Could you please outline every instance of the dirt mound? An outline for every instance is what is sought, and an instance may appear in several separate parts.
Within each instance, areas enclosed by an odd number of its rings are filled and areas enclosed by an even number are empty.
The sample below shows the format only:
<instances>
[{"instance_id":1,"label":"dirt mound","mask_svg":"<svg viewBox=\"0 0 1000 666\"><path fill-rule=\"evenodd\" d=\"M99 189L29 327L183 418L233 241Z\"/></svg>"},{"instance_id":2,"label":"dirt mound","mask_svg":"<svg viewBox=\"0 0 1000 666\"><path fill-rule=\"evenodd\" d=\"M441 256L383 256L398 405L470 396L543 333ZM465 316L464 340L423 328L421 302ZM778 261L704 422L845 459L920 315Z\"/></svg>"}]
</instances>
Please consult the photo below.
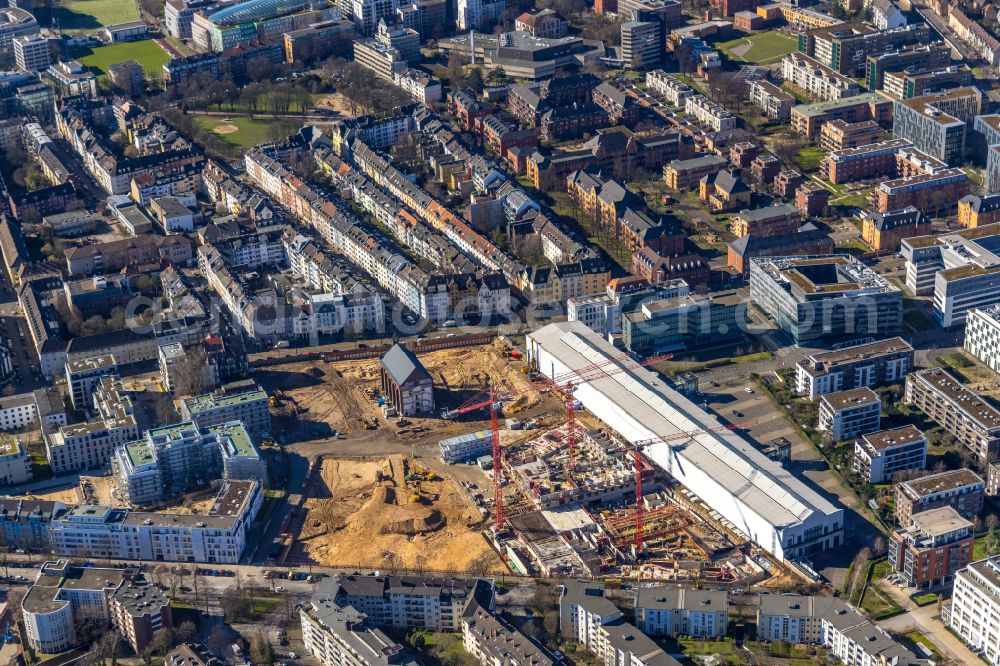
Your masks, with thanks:
<instances>
[{"instance_id":1,"label":"dirt mound","mask_svg":"<svg viewBox=\"0 0 1000 666\"><path fill-rule=\"evenodd\" d=\"M350 521L347 529L356 533L396 534L406 536L413 536L426 533L444 527L445 521L440 511L418 503L398 505L396 491L387 485L377 486L372 495Z\"/></svg>"}]
</instances>

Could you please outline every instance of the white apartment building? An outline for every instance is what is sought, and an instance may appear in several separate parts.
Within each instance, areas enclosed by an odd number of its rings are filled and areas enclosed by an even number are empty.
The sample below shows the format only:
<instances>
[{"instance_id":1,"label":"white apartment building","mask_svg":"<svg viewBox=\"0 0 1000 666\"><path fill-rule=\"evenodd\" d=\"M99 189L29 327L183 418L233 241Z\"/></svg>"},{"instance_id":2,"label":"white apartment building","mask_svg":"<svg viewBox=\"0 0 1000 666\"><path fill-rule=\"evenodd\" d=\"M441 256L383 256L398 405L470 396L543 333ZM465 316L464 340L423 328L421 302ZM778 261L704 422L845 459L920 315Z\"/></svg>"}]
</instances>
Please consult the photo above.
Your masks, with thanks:
<instances>
[{"instance_id":1,"label":"white apartment building","mask_svg":"<svg viewBox=\"0 0 1000 666\"><path fill-rule=\"evenodd\" d=\"M927 441L922 432L911 424L898 428L864 434L856 441L853 462L853 470L871 484L884 483L891 480L897 472L923 470L926 465Z\"/></svg>"},{"instance_id":2,"label":"white apartment building","mask_svg":"<svg viewBox=\"0 0 1000 666\"><path fill-rule=\"evenodd\" d=\"M0 398L0 430L9 432L23 430L38 426L38 411L34 393L26 393Z\"/></svg>"},{"instance_id":3,"label":"white apartment building","mask_svg":"<svg viewBox=\"0 0 1000 666\"><path fill-rule=\"evenodd\" d=\"M14 440L0 441L0 486L10 486L28 482L32 480L31 458L27 453L23 442Z\"/></svg>"},{"instance_id":4,"label":"white apartment building","mask_svg":"<svg viewBox=\"0 0 1000 666\"><path fill-rule=\"evenodd\" d=\"M83 412L88 411L91 407L93 392L102 377L109 376L115 378L119 377L118 369L114 356L110 354L105 354L72 361L67 361L65 365L65 373L72 405L75 410Z\"/></svg>"},{"instance_id":5,"label":"white apartment building","mask_svg":"<svg viewBox=\"0 0 1000 666\"><path fill-rule=\"evenodd\" d=\"M827 67L804 53L794 52L785 56L782 62L782 75L786 83L790 83L808 93L819 101L839 100L861 94L861 88L856 81Z\"/></svg>"},{"instance_id":6,"label":"white apartment building","mask_svg":"<svg viewBox=\"0 0 1000 666\"><path fill-rule=\"evenodd\" d=\"M247 543L247 533L263 502L262 486L257 481L225 481L208 514L182 514L142 512L97 505L78 505L50 523L49 531L52 548L58 555L70 557L126 559L131 560L235 564L239 562Z\"/></svg>"},{"instance_id":7,"label":"white apartment building","mask_svg":"<svg viewBox=\"0 0 1000 666\"><path fill-rule=\"evenodd\" d=\"M46 70L51 63L48 39L38 34L18 36L12 41L16 65L19 69L29 72L36 72Z\"/></svg>"},{"instance_id":8,"label":"white apartment building","mask_svg":"<svg viewBox=\"0 0 1000 666\"><path fill-rule=\"evenodd\" d=\"M54 474L63 474L78 470L103 468L107 466L115 447L137 439L139 434L132 403L121 381L110 377L104 377L94 393L95 420L86 423L63 426L53 432L45 433L46 455Z\"/></svg>"},{"instance_id":9,"label":"white apartment building","mask_svg":"<svg viewBox=\"0 0 1000 666\"><path fill-rule=\"evenodd\" d=\"M686 99L695 95L694 90L687 85L660 69L646 73L646 87L662 97L673 106L684 106Z\"/></svg>"},{"instance_id":10,"label":"white apartment building","mask_svg":"<svg viewBox=\"0 0 1000 666\"><path fill-rule=\"evenodd\" d=\"M881 400L875 392L865 387L822 395L820 399L818 430L828 432L834 441L839 441L879 430L880 424Z\"/></svg>"},{"instance_id":11,"label":"white apartment building","mask_svg":"<svg viewBox=\"0 0 1000 666\"><path fill-rule=\"evenodd\" d=\"M392 640L377 627L371 626L366 615L350 606L343 606L331 601L314 601L311 605L301 608L300 616L304 648L325 666L387 666L391 665L416 666L420 662L407 654L403 646Z\"/></svg>"},{"instance_id":12,"label":"white apartment building","mask_svg":"<svg viewBox=\"0 0 1000 666\"><path fill-rule=\"evenodd\" d=\"M948 626L976 651L992 666L1000 665L1000 556L995 556L990 558L973 562L955 574L950 611L946 620Z\"/></svg>"},{"instance_id":13,"label":"white apartment building","mask_svg":"<svg viewBox=\"0 0 1000 666\"><path fill-rule=\"evenodd\" d=\"M796 364L796 393L813 400L825 394L861 387L874 387L902 381L913 366L914 351L911 345L901 338L896 337L812 354Z\"/></svg>"},{"instance_id":14,"label":"white apartment building","mask_svg":"<svg viewBox=\"0 0 1000 666\"><path fill-rule=\"evenodd\" d=\"M202 429L220 425L234 421L242 421L249 432L259 434L270 433L271 423L268 396L258 385L243 387L233 387L228 390L224 388L214 392L184 399L181 405L180 413L183 420L190 421Z\"/></svg>"},{"instance_id":15,"label":"white apartment building","mask_svg":"<svg viewBox=\"0 0 1000 666\"><path fill-rule=\"evenodd\" d=\"M637 590L635 604L635 621L637 628L647 634L673 636L684 635L703 638L716 638L726 636L728 628L728 593L723 590L699 590L679 588L643 588Z\"/></svg>"},{"instance_id":16,"label":"white apartment building","mask_svg":"<svg viewBox=\"0 0 1000 666\"><path fill-rule=\"evenodd\" d=\"M428 104L442 101L442 86L440 80L433 76L419 70L409 68L397 71L393 75L393 83L418 103Z\"/></svg>"},{"instance_id":17,"label":"white apartment building","mask_svg":"<svg viewBox=\"0 0 1000 666\"><path fill-rule=\"evenodd\" d=\"M966 318L964 349L996 372L1000 372L1000 306L993 306L985 308L973 308L968 311Z\"/></svg>"},{"instance_id":18,"label":"white apartment building","mask_svg":"<svg viewBox=\"0 0 1000 666\"><path fill-rule=\"evenodd\" d=\"M684 104L685 113L692 116L701 123L715 132L733 129L737 126L737 118L724 108L699 94L686 97Z\"/></svg>"},{"instance_id":19,"label":"white apartment building","mask_svg":"<svg viewBox=\"0 0 1000 666\"><path fill-rule=\"evenodd\" d=\"M457 0L457 7L456 26L459 31L478 30L488 31L507 6L506 0Z\"/></svg>"},{"instance_id":20,"label":"white apartment building","mask_svg":"<svg viewBox=\"0 0 1000 666\"><path fill-rule=\"evenodd\" d=\"M806 596L794 594L766 594L759 597L757 623L758 641L784 641L795 644L813 644L826 646L833 655L845 663L855 666L915 666L924 662L876 626L851 605L838 598Z\"/></svg>"}]
</instances>

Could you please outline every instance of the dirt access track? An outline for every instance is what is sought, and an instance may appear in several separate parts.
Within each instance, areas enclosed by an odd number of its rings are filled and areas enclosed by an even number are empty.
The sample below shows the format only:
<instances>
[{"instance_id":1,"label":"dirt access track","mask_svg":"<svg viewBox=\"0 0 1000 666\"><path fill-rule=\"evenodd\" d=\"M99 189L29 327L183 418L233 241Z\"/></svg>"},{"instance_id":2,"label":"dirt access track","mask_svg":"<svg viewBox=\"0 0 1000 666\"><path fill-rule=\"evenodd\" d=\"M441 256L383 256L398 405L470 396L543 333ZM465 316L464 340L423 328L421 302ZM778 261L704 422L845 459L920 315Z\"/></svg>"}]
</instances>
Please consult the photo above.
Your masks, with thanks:
<instances>
[{"instance_id":1,"label":"dirt access track","mask_svg":"<svg viewBox=\"0 0 1000 666\"><path fill-rule=\"evenodd\" d=\"M325 458L320 471L321 482L305 503L306 515L303 528L294 545L290 561L305 559L321 565L367 568L398 568L418 570L466 571L473 562L481 562L492 572L506 571L504 565L482 535L487 519L450 478L445 478L401 454L387 457L367 459Z\"/></svg>"},{"instance_id":2,"label":"dirt access track","mask_svg":"<svg viewBox=\"0 0 1000 666\"><path fill-rule=\"evenodd\" d=\"M512 416L530 410L529 416L560 413L561 406L556 399L542 395L521 370L524 361L503 354L501 342L481 346L442 350L421 354L419 358L434 380L436 413L425 417L407 417L408 423L398 428L395 417L385 418L378 404L380 384L380 364L378 359L341 362L308 361L288 364L258 372L258 380L269 394L281 393L274 411L274 431L289 441L327 437L333 430L348 438L377 431L379 438L413 444L431 442L475 430L488 422L488 415L483 411L467 414L455 420L439 418L441 409L458 407L478 395L491 383L511 398L504 402L504 416Z\"/></svg>"}]
</instances>

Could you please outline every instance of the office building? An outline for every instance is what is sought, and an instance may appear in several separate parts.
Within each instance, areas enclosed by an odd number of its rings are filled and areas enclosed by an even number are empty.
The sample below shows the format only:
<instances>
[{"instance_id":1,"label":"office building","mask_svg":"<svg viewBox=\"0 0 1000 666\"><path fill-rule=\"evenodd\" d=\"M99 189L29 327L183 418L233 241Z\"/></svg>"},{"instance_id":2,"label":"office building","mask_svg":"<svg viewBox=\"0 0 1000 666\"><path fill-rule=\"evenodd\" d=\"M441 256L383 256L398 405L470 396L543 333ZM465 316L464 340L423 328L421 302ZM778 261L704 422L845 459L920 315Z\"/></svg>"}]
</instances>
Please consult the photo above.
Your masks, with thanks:
<instances>
[{"instance_id":1,"label":"office building","mask_svg":"<svg viewBox=\"0 0 1000 666\"><path fill-rule=\"evenodd\" d=\"M966 321L964 344L964 349L996 372L1000 372L1000 306L992 306L987 308L974 308L969 310Z\"/></svg>"},{"instance_id":2,"label":"office building","mask_svg":"<svg viewBox=\"0 0 1000 666\"><path fill-rule=\"evenodd\" d=\"M728 593L723 590L700 590L669 587L640 587L635 592L635 622L638 629L648 635L661 635L674 637L682 635L709 639L726 637L728 629Z\"/></svg>"},{"instance_id":3,"label":"office building","mask_svg":"<svg viewBox=\"0 0 1000 666\"><path fill-rule=\"evenodd\" d=\"M856 441L853 462L853 471L868 483L877 484L885 483L893 480L894 475L900 472L909 472L923 470L926 464L927 441L922 432L912 425L864 434Z\"/></svg>"},{"instance_id":4,"label":"office building","mask_svg":"<svg viewBox=\"0 0 1000 666\"><path fill-rule=\"evenodd\" d=\"M715 292L710 295L692 294L644 302L636 310L622 313L622 343L631 353L641 356L651 356L655 354L740 339L750 324L746 304L735 291L725 292Z\"/></svg>"},{"instance_id":5,"label":"office building","mask_svg":"<svg viewBox=\"0 0 1000 666\"><path fill-rule=\"evenodd\" d=\"M924 235L932 231L931 220L915 207L911 205L905 208L892 210L885 212L875 212L863 211L861 215L862 223L862 240L870 245L874 251L898 250L904 238Z\"/></svg>"},{"instance_id":6,"label":"office building","mask_svg":"<svg viewBox=\"0 0 1000 666\"><path fill-rule=\"evenodd\" d=\"M893 115L893 137L910 141L917 149L950 165L960 165L965 159L967 125L971 125L973 118L981 113L982 105L982 94L976 87L965 87L895 101Z\"/></svg>"},{"instance_id":7,"label":"office building","mask_svg":"<svg viewBox=\"0 0 1000 666\"><path fill-rule=\"evenodd\" d=\"M4 53L9 58L13 51L13 42L17 37L39 33L39 25L34 16L28 11L11 5L0 8L0 53Z\"/></svg>"},{"instance_id":8,"label":"office building","mask_svg":"<svg viewBox=\"0 0 1000 666\"><path fill-rule=\"evenodd\" d=\"M83 96L93 98L97 97L97 78L95 74L84 67L79 61L73 60L52 64L45 70L46 78L50 80L61 96Z\"/></svg>"},{"instance_id":9,"label":"office building","mask_svg":"<svg viewBox=\"0 0 1000 666\"><path fill-rule=\"evenodd\" d=\"M613 373L579 384L574 394L584 407L629 442L663 440L645 447L645 456L764 549L781 559L799 557L810 553L843 545L843 511L790 475L731 430L719 429L716 419L642 367ZM614 346L579 322L564 322L549 325L528 334L525 344L529 360L547 376L560 376L598 364L611 368L620 354Z\"/></svg>"},{"instance_id":10,"label":"office building","mask_svg":"<svg viewBox=\"0 0 1000 666\"><path fill-rule=\"evenodd\" d=\"M973 308L987 308L1000 302L1000 224L991 224L959 231L933 235L904 238L901 242L901 253L906 262L906 290L915 295L933 295L934 312L940 325L950 327L964 324L968 311Z\"/></svg>"},{"instance_id":11,"label":"office building","mask_svg":"<svg viewBox=\"0 0 1000 666\"><path fill-rule=\"evenodd\" d=\"M900 482L895 487L895 516L898 525L904 527L910 525L913 516L922 512L947 506L953 508L962 516L970 520L979 515L983 507L985 491L985 481L971 470L964 468L936 473Z\"/></svg>"},{"instance_id":12,"label":"office building","mask_svg":"<svg viewBox=\"0 0 1000 666\"><path fill-rule=\"evenodd\" d=\"M899 574L908 587L920 589L939 587L951 582L959 569L968 565L972 558L974 538L973 524L949 505L939 508L925 511L913 516L910 525L897 529L890 535L889 558L893 571Z\"/></svg>"},{"instance_id":13,"label":"office building","mask_svg":"<svg viewBox=\"0 0 1000 666\"><path fill-rule=\"evenodd\" d=\"M38 34L17 36L13 41L13 50L17 67L22 70L29 72L38 72L46 70L51 63L51 56L48 39Z\"/></svg>"},{"instance_id":14,"label":"office building","mask_svg":"<svg viewBox=\"0 0 1000 666\"><path fill-rule=\"evenodd\" d=\"M628 21L621 24L621 42L622 58L626 67L630 69L642 69L659 64L662 58L662 45L660 41L661 29L659 23L638 21Z\"/></svg>"},{"instance_id":15,"label":"office building","mask_svg":"<svg viewBox=\"0 0 1000 666\"><path fill-rule=\"evenodd\" d=\"M118 368L113 355L100 355L66 363L65 372L70 398L74 409L81 412L89 411L92 407L92 398L94 390L102 377L111 377L117 379L119 375Z\"/></svg>"},{"instance_id":16,"label":"office building","mask_svg":"<svg viewBox=\"0 0 1000 666\"><path fill-rule=\"evenodd\" d=\"M843 254L817 257L765 257L752 259L750 263L750 299L769 316L799 344L820 341L855 340L866 337L887 338L900 333L902 321L902 296L900 290L860 262Z\"/></svg>"},{"instance_id":17,"label":"office building","mask_svg":"<svg viewBox=\"0 0 1000 666\"><path fill-rule=\"evenodd\" d=\"M796 393L812 400L824 394L866 386L870 388L903 381L906 375L914 366L914 351L911 345L901 338L895 337L890 339L842 347L838 349L811 354L796 364Z\"/></svg>"},{"instance_id":18,"label":"office building","mask_svg":"<svg viewBox=\"0 0 1000 666\"><path fill-rule=\"evenodd\" d=\"M981 195L969 194L958 201L957 217L959 225L965 228L974 228L1000 222L1000 193Z\"/></svg>"},{"instance_id":19,"label":"office building","mask_svg":"<svg viewBox=\"0 0 1000 666\"><path fill-rule=\"evenodd\" d=\"M271 425L268 396L259 386L251 382L224 386L214 392L184 399L181 404L180 413L183 421L193 421L199 429L209 428L234 421L241 421L252 435L260 436L271 431Z\"/></svg>"},{"instance_id":20,"label":"office building","mask_svg":"<svg viewBox=\"0 0 1000 666\"><path fill-rule=\"evenodd\" d=\"M493 26L507 6L506 0L457 0L456 28L461 32L466 32L472 30L477 30L485 32L491 32Z\"/></svg>"},{"instance_id":21,"label":"office building","mask_svg":"<svg viewBox=\"0 0 1000 666\"><path fill-rule=\"evenodd\" d=\"M866 387L863 387L821 395L819 401L819 416L817 430L828 433L833 441L840 441L877 431L880 425L881 400L875 392Z\"/></svg>"},{"instance_id":22,"label":"office building","mask_svg":"<svg viewBox=\"0 0 1000 666\"><path fill-rule=\"evenodd\" d=\"M912 373L906 379L904 400L907 404L914 405L956 438L960 444L970 450L982 466L1000 458L1000 412L981 397L963 385L944 369L935 367Z\"/></svg>"}]
</instances>

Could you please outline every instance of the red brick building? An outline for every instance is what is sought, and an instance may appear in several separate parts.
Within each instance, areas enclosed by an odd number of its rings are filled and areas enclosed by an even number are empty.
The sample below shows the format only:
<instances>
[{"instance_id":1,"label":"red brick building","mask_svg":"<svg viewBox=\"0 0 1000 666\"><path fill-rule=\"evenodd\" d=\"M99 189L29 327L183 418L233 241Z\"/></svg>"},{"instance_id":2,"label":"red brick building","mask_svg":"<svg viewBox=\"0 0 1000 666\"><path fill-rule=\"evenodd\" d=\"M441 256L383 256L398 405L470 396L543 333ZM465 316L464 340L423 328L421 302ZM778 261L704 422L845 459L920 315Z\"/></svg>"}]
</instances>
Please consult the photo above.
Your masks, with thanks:
<instances>
[{"instance_id":1,"label":"red brick building","mask_svg":"<svg viewBox=\"0 0 1000 666\"><path fill-rule=\"evenodd\" d=\"M951 581L956 571L968 564L972 558L974 538L972 523L950 506L922 512L912 517L910 525L892 532L889 553L889 561L893 568L906 582L907 586L919 589L943 586Z\"/></svg>"},{"instance_id":2,"label":"red brick building","mask_svg":"<svg viewBox=\"0 0 1000 666\"><path fill-rule=\"evenodd\" d=\"M752 180L762 185L771 184L781 169L781 160L775 156L770 154L761 154L756 157L751 164L750 168Z\"/></svg>"},{"instance_id":3,"label":"red brick building","mask_svg":"<svg viewBox=\"0 0 1000 666\"><path fill-rule=\"evenodd\" d=\"M795 191L795 206L804 217L810 217L823 216L827 211L830 193L827 189L807 184L803 184Z\"/></svg>"},{"instance_id":4,"label":"red brick building","mask_svg":"<svg viewBox=\"0 0 1000 666\"><path fill-rule=\"evenodd\" d=\"M711 270L707 262L697 254L681 254L669 256L661 255L650 247L646 247L632 254L630 271L633 275L644 278L653 284L679 278L685 280L690 286L707 285L711 279Z\"/></svg>"}]
</instances>

